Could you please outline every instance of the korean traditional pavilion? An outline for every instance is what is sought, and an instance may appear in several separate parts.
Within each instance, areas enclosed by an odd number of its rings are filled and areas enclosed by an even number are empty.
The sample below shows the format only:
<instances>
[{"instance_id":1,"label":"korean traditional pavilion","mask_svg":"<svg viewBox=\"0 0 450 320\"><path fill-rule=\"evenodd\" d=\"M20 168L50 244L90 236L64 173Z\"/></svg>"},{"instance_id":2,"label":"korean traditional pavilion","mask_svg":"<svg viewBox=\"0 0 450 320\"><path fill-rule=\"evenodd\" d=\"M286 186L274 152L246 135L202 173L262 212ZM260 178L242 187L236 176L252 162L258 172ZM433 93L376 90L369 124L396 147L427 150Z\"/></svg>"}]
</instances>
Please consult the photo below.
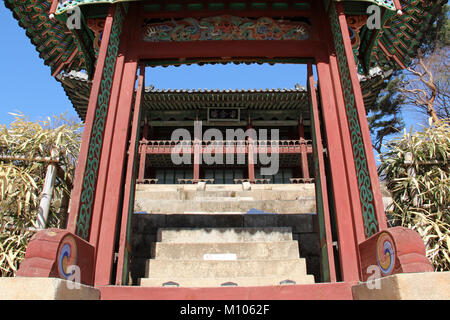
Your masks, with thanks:
<instances>
[{"instance_id":1,"label":"korean traditional pavilion","mask_svg":"<svg viewBox=\"0 0 450 320\"><path fill-rule=\"evenodd\" d=\"M85 125L72 194L67 229L40 230L31 241L17 275L24 277L47 277L73 279L72 264L79 268L80 283L100 289L102 299L129 298L160 299L183 298L287 299L320 298L352 299L352 286L372 276L371 266L378 266L382 278L393 274L434 271L426 257L422 240L415 231L398 227L388 229L364 105L374 104L381 84L393 71L406 66L444 1L410 0L231 1L225 0L147 1L141 0L5 0L5 4L13 13L55 78L60 82ZM264 227L301 229L303 225L279 222L308 218L317 239L312 255L318 259L315 281L304 283L287 280L275 284L246 285L234 279L217 285L184 285L171 278L162 285L141 286L131 279L136 231L144 225L133 226L139 189L159 188L160 201L152 201L160 220L169 221L166 215L188 213L165 209L165 200L176 202L163 193L192 192L196 198L206 190L258 191L276 220L265 219ZM307 65L307 87L294 84L292 89L240 90L156 90L145 78L151 78L151 67L227 63L275 63L303 64ZM224 144L228 129L278 129L278 138L269 137L255 143L250 136ZM279 171L271 175L260 175L260 165L253 158L267 151L279 154ZM171 227L189 227L186 236L197 227L218 227L220 219L213 214L196 214L190 224L163 225ZM208 164L198 161L211 145L214 152L243 158L242 162ZM278 190L293 197L296 207L284 215L273 195ZM181 143L192 162L176 166L171 159L173 151ZM315 208L309 211L302 205L301 189L312 186ZM214 128L224 135L222 139L205 137L195 132L195 123L201 123L203 130ZM191 134L191 139L173 140L173 131L180 128ZM233 216L244 221L249 218L241 214L222 212L221 217ZM171 230L164 234L158 230L158 239L170 242ZM149 277L158 268L156 263L148 263L146 272ZM379 18L380 28L370 28L367 21ZM207 254L224 252L203 251L205 261ZM368 7L373 5L380 10L371 12ZM299 241L307 237L299 231Z\"/></svg>"}]
</instances>

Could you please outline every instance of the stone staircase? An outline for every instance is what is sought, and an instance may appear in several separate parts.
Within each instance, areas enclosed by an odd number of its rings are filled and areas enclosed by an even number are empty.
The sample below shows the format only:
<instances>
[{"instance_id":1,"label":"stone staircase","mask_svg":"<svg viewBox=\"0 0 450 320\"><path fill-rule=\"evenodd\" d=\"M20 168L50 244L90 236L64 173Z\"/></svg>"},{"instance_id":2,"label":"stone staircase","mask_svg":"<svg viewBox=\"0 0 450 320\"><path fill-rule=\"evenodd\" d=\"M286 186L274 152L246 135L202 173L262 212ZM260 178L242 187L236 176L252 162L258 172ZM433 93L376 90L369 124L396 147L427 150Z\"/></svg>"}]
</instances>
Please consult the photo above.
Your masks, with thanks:
<instances>
[{"instance_id":1,"label":"stone staircase","mask_svg":"<svg viewBox=\"0 0 450 320\"><path fill-rule=\"evenodd\" d=\"M305 259L299 257L298 241L293 240L291 227L265 228L164 228L158 229L157 240L153 245L151 256L146 265L145 278L140 278L140 286L147 287L209 287L232 286L265 286L297 284L314 284L314 277L307 274Z\"/></svg>"},{"instance_id":2,"label":"stone staircase","mask_svg":"<svg viewBox=\"0 0 450 320\"><path fill-rule=\"evenodd\" d=\"M158 214L218 214L222 213L233 214L243 214L252 209L277 214L299 214L316 212L314 184L292 185L252 185L248 190L242 185L214 185L208 184L201 188L197 185L136 185L135 212Z\"/></svg>"}]
</instances>

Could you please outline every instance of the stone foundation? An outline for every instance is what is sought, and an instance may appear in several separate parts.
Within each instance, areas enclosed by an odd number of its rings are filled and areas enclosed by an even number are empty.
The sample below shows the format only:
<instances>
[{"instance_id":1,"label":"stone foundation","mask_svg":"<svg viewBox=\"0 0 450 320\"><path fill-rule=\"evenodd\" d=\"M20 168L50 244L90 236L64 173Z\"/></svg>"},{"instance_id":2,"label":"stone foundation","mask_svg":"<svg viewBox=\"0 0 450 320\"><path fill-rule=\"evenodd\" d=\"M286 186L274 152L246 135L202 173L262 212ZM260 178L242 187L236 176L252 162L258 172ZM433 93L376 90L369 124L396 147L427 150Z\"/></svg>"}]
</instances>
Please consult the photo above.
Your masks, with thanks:
<instances>
[{"instance_id":1,"label":"stone foundation","mask_svg":"<svg viewBox=\"0 0 450 320\"><path fill-rule=\"evenodd\" d=\"M14 277L6 278L0 278L0 300L100 300L100 292L98 289L88 286L56 278L26 277Z\"/></svg>"},{"instance_id":2,"label":"stone foundation","mask_svg":"<svg viewBox=\"0 0 450 320\"><path fill-rule=\"evenodd\" d=\"M398 274L371 281L358 284L352 287L353 297L356 300L450 300L450 272L427 272L423 273L408 273Z\"/></svg>"}]
</instances>

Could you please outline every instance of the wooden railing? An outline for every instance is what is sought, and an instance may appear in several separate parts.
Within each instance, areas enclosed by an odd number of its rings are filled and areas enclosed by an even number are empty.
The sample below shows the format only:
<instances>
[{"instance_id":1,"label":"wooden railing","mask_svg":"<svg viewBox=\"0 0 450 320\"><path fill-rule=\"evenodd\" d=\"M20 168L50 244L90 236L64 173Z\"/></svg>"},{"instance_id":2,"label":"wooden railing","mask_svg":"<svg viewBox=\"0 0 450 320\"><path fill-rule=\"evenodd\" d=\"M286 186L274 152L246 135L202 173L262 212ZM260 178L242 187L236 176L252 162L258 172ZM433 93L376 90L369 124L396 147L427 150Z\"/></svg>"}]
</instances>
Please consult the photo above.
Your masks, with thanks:
<instances>
[{"instance_id":1,"label":"wooden railing","mask_svg":"<svg viewBox=\"0 0 450 320\"><path fill-rule=\"evenodd\" d=\"M291 178L290 181L291 184L295 184L310 183L314 183L314 178Z\"/></svg>"},{"instance_id":2,"label":"wooden railing","mask_svg":"<svg viewBox=\"0 0 450 320\"><path fill-rule=\"evenodd\" d=\"M270 184L271 179L270 178L252 179L254 180L249 179L241 178L239 179L234 179L234 183L237 184L244 182L249 182L253 184Z\"/></svg>"},{"instance_id":3,"label":"wooden railing","mask_svg":"<svg viewBox=\"0 0 450 320\"><path fill-rule=\"evenodd\" d=\"M144 179L142 180L137 180L136 183L141 184L158 184L158 180L160 179Z\"/></svg>"},{"instance_id":4,"label":"wooden railing","mask_svg":"<svg viewBox=\"0 0 450 320\"><path fill-rule=\"evenodd\" d=\"M196 184L200 182L204 182L213 184L214 183L214 179L178 179L178 184Z\"/></svg>"},{"instance_id":5,"label":"wooden railing","mask_svg":"<svg viewBox=\"0 0 450 320\"><path fill-rule=\"evenodd\" d=\"M243 182L249 182L255 184L270 184L271 178L266 178L256 179L252 180L244 178L240 178L238 179L234 179L234 184L239 184ZM200 182L214 183L214 179L178 179L178 184L194 184ZM290 183L293 184L314 183L314 178L290 178ZM135 181L139 184L158 184L159 179L145 179L141 180Z\"/></svg>"},{"instance_id":6,"label":"wooden railing","mask_svg":"<svg viewBox=\"0 0 450 320\"><path fill-rule=\"evenodd\" d=\"M140 141L140 152L144 151L149 154L171 153L176 147L180 153L181 152L194 153L194 147L199 146L199 152L238 153L248 153L250 148L253 148L254 152L259 153L312 153L312 140L259 140L255 141L241 140L204 140L200 141L188 140L148 140L144 139Z\"/></svg>"}]
</instances>

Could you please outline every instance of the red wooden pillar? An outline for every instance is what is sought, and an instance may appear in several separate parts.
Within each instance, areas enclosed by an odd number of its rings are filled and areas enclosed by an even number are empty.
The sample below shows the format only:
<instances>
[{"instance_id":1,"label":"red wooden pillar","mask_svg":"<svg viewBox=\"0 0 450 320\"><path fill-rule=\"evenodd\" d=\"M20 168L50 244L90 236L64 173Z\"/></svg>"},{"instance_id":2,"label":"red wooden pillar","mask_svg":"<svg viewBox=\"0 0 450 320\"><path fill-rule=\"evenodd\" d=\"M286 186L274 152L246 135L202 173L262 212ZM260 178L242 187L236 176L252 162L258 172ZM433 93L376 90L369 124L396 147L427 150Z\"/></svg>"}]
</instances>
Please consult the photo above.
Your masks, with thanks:
<instances>
[{"instance_id":1,"label":"red wooden pillar","mask_svg":"<svg viewBox=\"0 0 450 320\"><path fill-rule=\"evenodd\" d=\"M305 140L305 136L304 129L303 119L299 119L298 125L299 131L299 139L301 140Z\"/></svg>"},{"instance_id":2,"label":"red wooden pillar","mask_svg":"<svg viewBox=\"0 0 450 320\"><path fill-rule=\"evenodd\" d=\"M302 143L300 149L301 154L302 172L302 178L309 179L310 175L309 174L309 170L307 152L307 145L304 143Z\"/></svg>"},{"instance_id":3,"label":"red wooden pillar","mask_svg":"<svg viewBox=\"0 0 450 320\"><path fill-rule=\"evenodd\" d=\"M119 48L114 75L112 82L111 97L109 102L108 113L106 120L103 138L103 143L99 165L97 186L96 187L95 201L93 206L91 227L90 234L90 242L96 247L98 246L100 230L103 220L104 213L103 208L106 196L107 182L110 174L109 170L111 162L116 156L112 151L114 136L117 134L115 126L117 122L122 120L118 116L118 110L120 109L119 98L123 88L122 81L124 69L127 44L128 32L130 28L128 21L130 19L125 19L121 38Z\"/></svg>"},{"instance_id":4,"label":"red wooden pillar","mask_svg":"<svg viewBox=\"0 0 450 320\"><path fill-rule=\"evenodd\" d=\"M254 182L255 180L255 169L254 167L255 161L254 157L255 153L255 149L254 142L250 133L248 136L248 178L250 182ZM252 129L252 124L250 119L249 118L247 129Z\"/></svg>"},{"instance_id":5,"label":"red wooden pillar","mask_svg":"<svg viewBox=\"0 0 450 320\"><path fill-rule=\"evenodd\" d=\"M372 196L360 189L360 192L363 198L367 197L363 207L367 214L364 219L366 237L373 235L375 231L374 224L378 225L378 230L382 230L387 228L387 224L377 170L366 113L364 105L363 96L358 77L356 64L354 60L353 51L346 18L342 3L335 3L338 16L346 60L348 66L339 66L341 73L341 81L345 81L346 68L347 69L352 85L354 101L354 110L347 115L349 123L354 123L350 116L356 112L356 118L359 123L359 128L349 125L353 138L355 132L359 129L359 138L356 144L364 150L358 150L354 147L355 166L357 167L358 183L361 189L367 187L372 194ZM352 95L344 96L348 108L352 102ZM361 161L362 168L357 166L356 161ZM364 208L368 202L373 208ZM364 179L360 178L364 174ZM345 90L351 88L342 88Z\"/></svg>"},{"instance_id":6,"label":"red wooden pillar","mask_svg":"<svg viewBox=\"0 0 450 320\"><path fill-rule=\"evenodd\" d=\"M364 106L346 22L346 18L340 3L330 2L325 16L320 17L321 36L329 45L328 57L318 57L318 69L328 151L332 178L340 257L344 280L356 280L356 276L361 277L361 271L358 244L377 232L381 228L385 228L385 221L376 171L370 136L368 129ZM323 8L323 3L319 1L313 5ZM325 13L324 8L317 11Z\"/></svg>"},{"instance_id":7,"label":"red wooden pillar","mask_svg":"<svg viewBox=\"0 0 450 320\"><path fill-rule=\"evenodd\" d=\"M355 238L355 242L359 243L365 239L364 230L364 224L362 214L362 210L359 198L359 186L358 186L351 141L352 140L349 131L347 117L345 113L345 102L342 93L342 87L340 82L338 66L336 57L334 55L330 55L330 70L334 83L333 87L336 93L336 99L338 122L343 136L342 147L344 151L343 155L344 159L347 183L350 191L349 194L351 205L352 220Z\"/></svg>"},{"instance_id":8,"label":"red wooden pillar","mask_svg":"<svg viewBox=\"0 0 450 320\"><path fill-rule=\"evenodd\" d=\"M117 118L111 151L114 156L110 161L105 191L105 198L103 206L103 216L101 224L98 242L95 283L97 285L105 285L110 284L112 267L114 254L114 247L117 223L119 218L120 206L123 194L123 186L124 168L126 156L130 118L137 66L137 61L130 60L125 63L121 91L118 104L122 107L118 111Z\"/></svg>"},{"instance_id":9,"label":"red wooden pillar","mask_svg":"<svg viewBox=\"0 0 450 320\"><path fill-rule=\"evenodd\" d=\"M304 142L305 142L305 138L303 120L299 118L299 125L298 123L300 142L301 140L301 145L300 150L301 154L302 178L306 178L307 179L310 177L309 174L308 160L307 153L307 146Z\"/></svg>"},{"instance_id":10,"label":"red wooden pillar","mask_svg":"<svg viewBox=\"0 0 450 320\"><path fill-rule=\"evenodd\" d=\"M93 80L82 139L82 143L74 178L74 187L72 191L69 217L68 222L67 229L71 232L89 241L94 204L96 199L97 182L99 177L99 167L101 152L105 134L105 124L107 115L109 111L109 101L111 97L113 77L114 74L120 74L121 70L117 72L116 62L120 63L117 58L119 42L124 14L120 5L111 6L106 19L100 48ZM95 242L90 241L95 246Z\"/></svg>"},{"instance_id":11,"label":"red wooden pillar","mask_svg":"<svg viewBox=\"0 0 450 320\"><path fill-rule=\"evenodd\" d=\"M94 281L95 285L107 285L111 283L111 278L114 254L115 239L120 215L124 186L124 170L129 136L130 122L135 85L137 66L137 60L128 48L129 44L126 40L131 38L135 31L135 25L138 13L135 6L130 6L129 13L124 22L124 28L122 36L123 45L121 48L120 56L123 60L123 69L121 77L114 78L113 86L117 85L120 89L118 90L116 100L119 107L115 108L115 115L108 118L108 126L113 133L110 144L104 146L102 154L109 154L109 157L101 158L102 162L104 177L102 186L103 202L96 202L94 213L99 212L98 216L102 216L98 223L96 259L95 277ZM94 229L90 236L95 236Z\"/></svg>"},{"instance_id":12,"label":"red wooden pillar","mask_svg":"<svg viewBox=\"0 0 450 320\"><path fill-rule=\"evenodd\" d=\"M341 274L341 280L346 281L359 281L359 269L357 247L354 235L354 230L351 209L351 203L349 195L351 191L348 186L347 179L347 174L345 170L344 151L342 146L343 140L338 120L336 100L334 89L333 79L330 72L330 60L331 52L326 52L322 51L317 53L316 57L316 64L318 76L320 97L323 117L323 124L327 149L328 162L330 169L330 173L327 178L331 180L331 191L334 198L334 213L336 223ZM323 24L328 23L328 18L326 15L321 1L312 2L313 10L318 13L312 17L314 25L321 26L317 29L322 38L327 31ZM327 38L323 39L328 42Z\"/></svg>"},{"instance_id":13,"label":"red wooden pillar","mask_svg":"<svg viewBox=\"0 0 450 320\"><path fill-rule=\"evenodd\" d=\"M201 146L201 141L197 139L195 139L194 142L194 155L193 174L193 179L197 181L199 178L200 180L200 157L202 145Z\"/></svg>"},{"instance_id":14,"label":"red wooden pillar","mask_svg":"<svg viewBox=\"0 0 450 320\"><path fill-rule=\"evenodd\" d=\"M139 182L143 182L145 177L145 173L147 154L147 144L145 143L147 139L149 130L149 125L146 120L143 128L142 141L139 148L140 159L139 160L139 167L138 180Z\"/></svg>"},{"instance_id":15,"label":"red wooden pillar","mask_svg":"<svg viewBox=\"0 0 450 320\"><path fill-rule=\"evenodd\" d=\"M347 281L355 281L359 279L358 262L357 250L353 234L354 229L352 224L351 207L349 196L350 191L347 184L343 152L341 142L341 136L337 120L335 98L333 94L333 87L329 67L329 60L324 57L317 59L317 68L320 92L324 117L323 118L325 130L331 175L332 190L334 197L335 212L337 228L338 243L342 276L342 280Z\"/></svg>"},{"instance_id":16,"label":"red wooden pillar","mask_svg":"<svg viewBox=\"0 0 450 320\"><path fill-rule=\"evenodd\" d=\"M145 139L149 139L149 136L150 126L146 118L144 123L143 130L142 138Z\"/></svg>"},{"instance_id":17,"label":"red wooden pillar","mask_svg":"<svg viewBox=\"0 0 450 320\"><path fill-rule=\"evenodd\" d=\"M128 150L127 168L125 180L125 185L123 198L124 200L123 204L121 226L120 230L119 247L117 267L116 278L116 285L128 284L128 272L130 251L131 235L131 220L134 210L136 170L137 157L139 144L140 118L141 118L142 108L141 103L145 85L145 66L141 64L133 113L133 117L130 142ZM148 124L145 122L143 133L143 138L147 138Z\"/></svg>"},{"instance_id":18,"label":"red wooden pillar","mask_svg":"<svg viewBox=\"0 0 450 320\"><path fill-rule=\"evenodd\" d=\"M314 150L314 161L315 183L316 203L319 226L320 245L321 249L320 253L322 261L321 266L322 280L325 281L337 282L334 258L330 213L327 187L325 165L323 157L323 144L322 140L321 127L315 83L313 71L311 63L307 65L308 79L308 85L310 97L311 119L311 125Z\"/></svg>"},{"instance_id":19,"label":"red wooden pillar","mask_svg":"<svg viewBox=\"0 0 450 320\"><path fill-rule=\"evenodd\" d=\"M139 167L138 180L139 182L143 182L145 177L145 172L147 153L147 144L146 144L144 139L141 140L143 143L140 144L139 152L140 156L139 163Z\"/></svg>"},{"instance_id":20,"label":"red wooden pillar","mask_svg":"<svg viewBox=\"0 0 450 320\"><path fill-rule=\"evenodd\" d=\"M194 132L193 153L193 179L197 181L200 179L200 171L201 155L203 147L202 146L202 134L201 130L202 126L200 121L196 121L194 127Z\"/></svg>"}]
</instances>

